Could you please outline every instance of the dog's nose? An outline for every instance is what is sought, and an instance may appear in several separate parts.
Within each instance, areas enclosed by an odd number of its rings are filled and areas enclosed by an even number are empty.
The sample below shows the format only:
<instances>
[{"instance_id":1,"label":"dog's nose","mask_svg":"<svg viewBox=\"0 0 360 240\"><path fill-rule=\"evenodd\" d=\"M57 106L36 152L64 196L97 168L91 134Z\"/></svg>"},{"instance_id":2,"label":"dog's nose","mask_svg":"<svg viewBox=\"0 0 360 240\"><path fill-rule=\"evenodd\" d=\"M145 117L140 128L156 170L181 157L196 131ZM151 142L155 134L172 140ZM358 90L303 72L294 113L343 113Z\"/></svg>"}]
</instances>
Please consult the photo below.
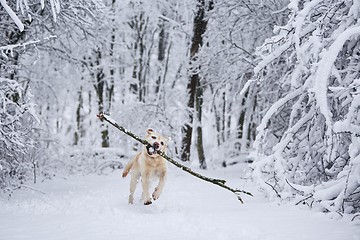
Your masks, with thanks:
<instances>
[{"instance_id":1,"label":"dog's nose","mask_svg":"<svg viewBox=\"0 0 360 240\"><path fill-rule=\"evenodd\" d=\"M153 147L156 149L158 149L160 146L161 145L157 142L154 142Z\"/></svg>"}]
</instances>

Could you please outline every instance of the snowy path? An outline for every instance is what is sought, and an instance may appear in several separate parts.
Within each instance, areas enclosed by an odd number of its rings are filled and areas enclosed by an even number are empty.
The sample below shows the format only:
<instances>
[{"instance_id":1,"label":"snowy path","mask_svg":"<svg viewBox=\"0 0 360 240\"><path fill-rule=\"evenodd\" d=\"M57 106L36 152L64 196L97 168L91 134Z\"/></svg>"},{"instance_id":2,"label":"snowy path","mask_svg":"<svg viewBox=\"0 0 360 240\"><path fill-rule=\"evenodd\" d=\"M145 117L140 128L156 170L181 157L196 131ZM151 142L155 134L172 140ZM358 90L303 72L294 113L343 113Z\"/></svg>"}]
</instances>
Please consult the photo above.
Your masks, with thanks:
<instances>
[{"instance_id":1,"label":"snowy path","mask_svg":"<svg viewBox=\"0 0 360 240\"><path fill-rule=\"evenodd\" d=\"M129 178L124 180L120 176L120 172L116 172L108 176L100 176L70 177L66 180L58 179L33 186L47 194L26 190L18 191L10 201L0 198L0 240L18 240L22 239L41 240L93 240L131 239L178 240L204 239L209 240L221 239L226 240L251 240L255 239L264 240L317 240L321 239L334 240L360 240L360 224L341 219L334 220L323 214L309 211L292 206L279 206L273 203L268 203L261 195L237 177L239 169L231 168L224 169L222 173L209 171L204 174L219 177L226 176L232 186L236 185L240 188L252 191L256 196L252 198L244 197L246 203L242 205L237 201L233 194L216 186L201 181L171 166L167 184L163 194L159 200L150 206L144 206L138 201L133 205L127 205L127 198ZM140 191L137 191L137 200L140 196Z\"/></svg>"}]
</instances>

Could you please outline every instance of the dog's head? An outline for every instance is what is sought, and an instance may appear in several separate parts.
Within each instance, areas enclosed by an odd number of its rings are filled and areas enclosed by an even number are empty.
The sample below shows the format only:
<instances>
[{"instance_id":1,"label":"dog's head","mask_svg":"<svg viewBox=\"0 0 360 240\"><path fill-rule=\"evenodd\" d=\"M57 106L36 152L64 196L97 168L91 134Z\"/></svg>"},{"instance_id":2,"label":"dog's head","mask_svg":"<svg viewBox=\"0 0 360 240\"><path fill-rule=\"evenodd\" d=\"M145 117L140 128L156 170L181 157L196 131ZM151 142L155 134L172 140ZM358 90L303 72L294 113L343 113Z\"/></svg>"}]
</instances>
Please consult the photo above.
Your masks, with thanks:
<instances>
[{"instance_id":1,"label":"dog's head","mask_svg":"<svg viewBox=\"0 0 360 240\"><path fill-rule=\"evenodd\" d=\"M146 153L147 155L151 157L157 157L158 155L158 151L164 152L166 151L167 143L169 139L154 131L154 130L150 128L147 130L147 134L145 138L148 143L149 143L146 147L145 145Z\"/></svg>"}]
</instances>

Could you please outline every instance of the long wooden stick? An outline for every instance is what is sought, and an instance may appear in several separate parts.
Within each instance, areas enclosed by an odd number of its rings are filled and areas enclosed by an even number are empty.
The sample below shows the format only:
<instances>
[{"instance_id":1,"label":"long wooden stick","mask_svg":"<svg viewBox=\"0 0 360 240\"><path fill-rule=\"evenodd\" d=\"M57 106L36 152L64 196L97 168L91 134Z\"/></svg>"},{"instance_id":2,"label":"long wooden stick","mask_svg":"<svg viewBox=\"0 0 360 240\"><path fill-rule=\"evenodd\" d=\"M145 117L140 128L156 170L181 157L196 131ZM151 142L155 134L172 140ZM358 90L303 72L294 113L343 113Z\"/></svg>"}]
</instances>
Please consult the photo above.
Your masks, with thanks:
<instances>
[{"instance_id":1,"label":"long wooden stick","mask_svg":"<svg viewBox=\"0 0 360 240\"><path fill-rule=\"evenodd\" d=\"M193 171L188 167L184 165L181 164L168 156L163 152L159 151L157 151L158 154L177 167L190 174L198 178L203 180L214 184L219 186L232 192L236 195L238 200L242 203L244 202L240 196L241 193L253 196L251 193L246 191L232 188L226 185L226 181L221 179L216 179L207 177ZM149 144L146 140L142 139L128 130L121 126L114 120L109 116L103 113L101 113L97 116L101 121L105 121L104 120L122 132L133 138L144 145L148 145Z\"/></svg>"}]
</instances>

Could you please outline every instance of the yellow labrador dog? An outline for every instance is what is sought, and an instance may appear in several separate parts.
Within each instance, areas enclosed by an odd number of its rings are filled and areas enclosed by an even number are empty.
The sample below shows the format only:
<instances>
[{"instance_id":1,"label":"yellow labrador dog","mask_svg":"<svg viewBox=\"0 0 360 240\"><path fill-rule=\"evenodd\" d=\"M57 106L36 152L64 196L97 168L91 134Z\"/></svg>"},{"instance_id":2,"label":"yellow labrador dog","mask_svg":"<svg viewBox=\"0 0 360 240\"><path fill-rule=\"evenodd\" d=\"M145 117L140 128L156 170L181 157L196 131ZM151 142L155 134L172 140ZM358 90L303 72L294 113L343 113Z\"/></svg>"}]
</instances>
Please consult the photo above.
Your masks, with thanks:
<instances>
[{"instance_id":1,"label":"yellow labrador dog","mask_svg":"<svg viewBox=\"0 0 360 240\"><path fill-rule=\"evenodd\" d=\"M166 152L167 142L169 139L164 137L152 129L148 129L145 139L149 144L143 147L142 151L137 154L126 166L123 172L122 177L126 177L131 170L130 192L129 199L129 203L133 205L134 197L134 193L138 182L141 176L142 190L143 190L142 197L145 205L148 205L152 203L152 199L157 201L162 191L165 183L167 172L167 166L166 161L164 158L157 154L157 151ZM149 181L154 177L159 178L159 182L154 191L151 198L149 191Z\"/></svg>"}]
</instances>

